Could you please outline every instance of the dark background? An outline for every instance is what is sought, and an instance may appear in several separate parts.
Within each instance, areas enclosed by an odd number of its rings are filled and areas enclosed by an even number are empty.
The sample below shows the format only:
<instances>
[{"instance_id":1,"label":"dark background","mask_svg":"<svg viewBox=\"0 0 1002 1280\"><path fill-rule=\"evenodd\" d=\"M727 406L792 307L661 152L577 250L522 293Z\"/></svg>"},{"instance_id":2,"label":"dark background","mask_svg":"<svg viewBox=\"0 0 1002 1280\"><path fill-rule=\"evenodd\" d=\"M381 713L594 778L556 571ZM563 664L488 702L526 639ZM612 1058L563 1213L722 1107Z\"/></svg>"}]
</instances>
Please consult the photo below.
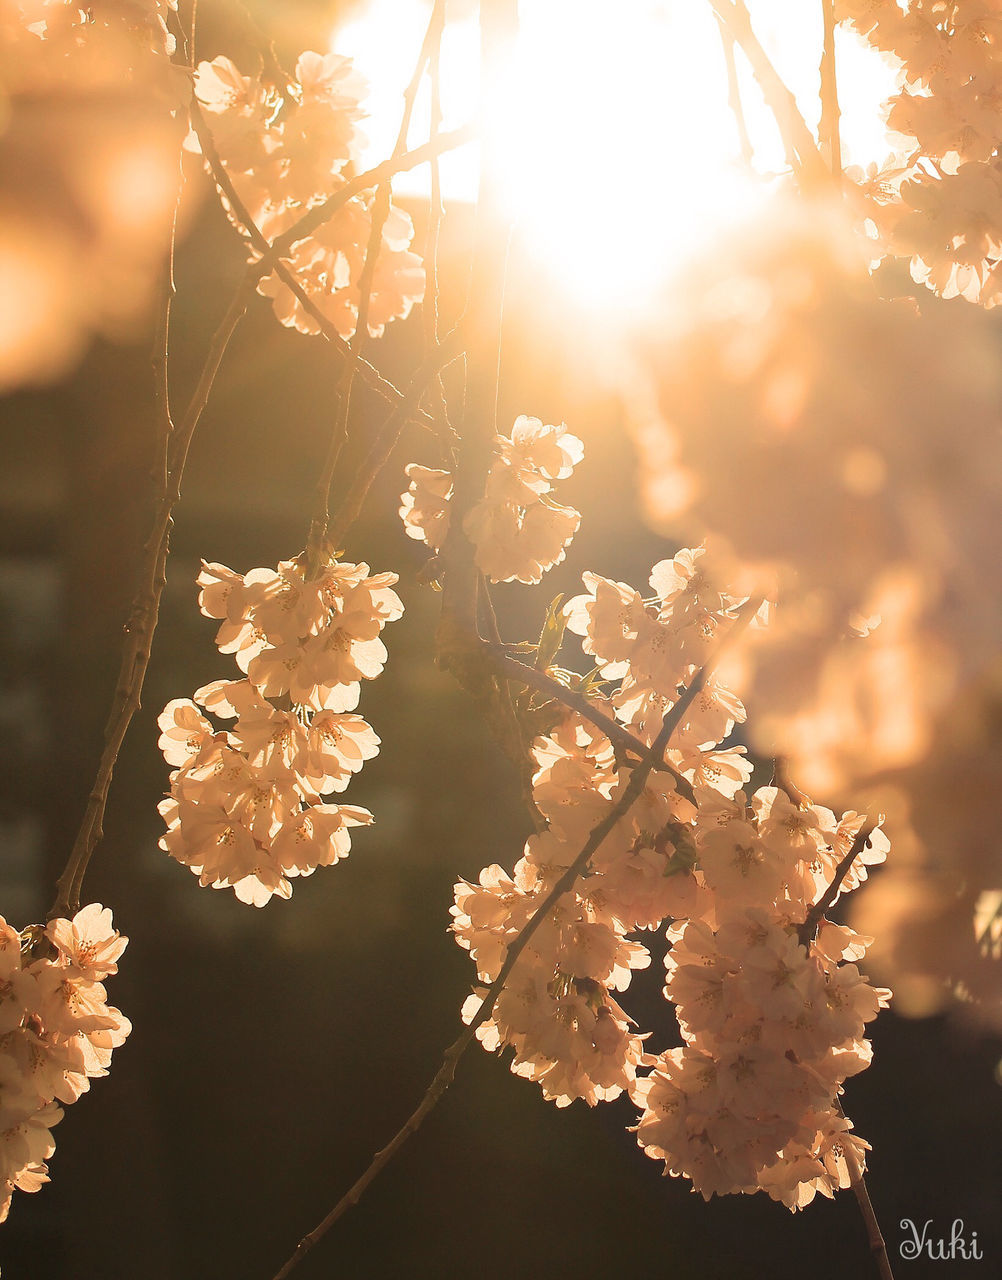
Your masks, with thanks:
<instances>
[{"instance_id":1,"label":"dark background","mask_svg":"<svg viewBox=\"0 0 1002 1280\"><path fill-rule=\"evenodd\" d=\"M192 449L143 707L125 744L84 899L108 904L131 942L108 994L135 1023L129 1042L56 1130L51 1184L36 1195L17 1194L0 1242L4 1280L196 1280L270 1277L413 1109L455 1034L473 966L447 933L453 881L495 861L512 866L528 828L513 775L465 696L433 663L437 594L416 581L426 550L406 537L395 513L406 461L439 462L431 438L411 427L347 542L347 558L399 572L405 617L387 629L388 669L364 689L360 709L384 743L345 796L374 810L377 825L356 835L348 862L295 883L294 898L257 910L209 889L157 848L168 771L155 747L162 705L234 670L213 646L214 624L197 613L195 580L200 556L244 570L294 555L304 544L315 482L332 422L337 363L323 343L282 329L259 298L234 338ZM469 1050L442 1104L367 1196L296 1271L303 1277L545 1277L593 1280L621 1274L783 1279L870 1275L862 1222L849 1192L794 1216L762 1195L703 1202L638 1151L628 1103L558 1110L476 1047ZM0 404L0 910L17 928L44 917L93 779L141 549L151 518L151 333L137 333L134 346L97 345L63 384L12 396ZM847 1087L846 1110L873 1147L869 1187L899 1276L1002 1275L999 1044L947 1019L908 1024L889 1013L874 1026L875 1064ZM586 514L579 538L540 590L498 589L506 639L533 638L552 595L576 592L583 567L640 585L654 562L677 548L645 530L635 509L634 461L615 398L596 384L590 336L516 260L509 288L503 359L501 427L521 412L566 424L586 442L586 459L561 496ZM238 244L220 212L207 201L178 252L172 387L181 406L242 268ZM905 1262L896 1256L905 1217L948 1237L954 1217L980 1236L983 1262ZM669 1042L672 1017L660 998L662 937L649 937L655 960L626 999L658 1046ZM456 317L462 293L470 211L451 209L444 265L444 320ZM405 377L418 355L417 314L371 348L388 377ZM380 401L358 393L354 449L380 420Z\"/></svg>"}]
</instances>

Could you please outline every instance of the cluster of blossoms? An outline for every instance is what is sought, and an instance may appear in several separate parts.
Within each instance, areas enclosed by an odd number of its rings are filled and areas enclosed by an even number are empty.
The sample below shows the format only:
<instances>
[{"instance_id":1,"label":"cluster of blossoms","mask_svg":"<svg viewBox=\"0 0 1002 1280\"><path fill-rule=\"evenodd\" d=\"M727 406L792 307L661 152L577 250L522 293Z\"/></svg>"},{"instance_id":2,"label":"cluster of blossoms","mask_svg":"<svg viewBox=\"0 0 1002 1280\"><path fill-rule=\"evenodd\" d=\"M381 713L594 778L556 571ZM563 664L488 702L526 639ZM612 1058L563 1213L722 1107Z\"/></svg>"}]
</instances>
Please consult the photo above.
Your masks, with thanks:
<instances>
[{"instance_id":1,"label":"cluster of blossoms","mask_svg":"<svg viewBox=\"0 0 1002 1280\"><path fill-rule=\"evenodd\" d=\"M176 4L157 0L96 0L86 5L57 0L0 0L0 81L3 109L0 125L0 277L4 282L0 306L0 388L57 377L71 366L94 331L116 337L128 332L150 301L166 251L178 184L178 157L183 131L179 120L191 91L184 69L172 65L173 40L166 23Z\"/></svg>"},{"instance_id":2,"label":"cluster of blossoms","mask_svg":"<svg viewBox=\"0 0 1002 1280\"><path fill-rule=\"evenodd\" d=\"M859 176L870 214L879 232L886 252L911 259L912 276L948 298L960 295L990 307L1002 300L1002 22L997 6L984 0L907 0L836 0L836 14L883 52L896 56L902 67L904 86L888 103L888 126L904 140L906 149L883 168Z\"/></svg>"},{"instance_id":3,"label":"cluster of blossoms","mask_svg":"<svg viewBox=\"0 0 1002 1280\"><path fill-rule=\"evenodd\" d=\"M347 57L305 51L297 61L294 80L280 87L254 76L245 76L224 56L200 64L195 77L195 94L210 119L213 139L236 190L258 229L271 241L346 185L363 140L358 127L366 84ZM326 222L290 249L286 261L307 295L341 336L349 339L356 327L360 297L359 288L372 222L373 192L348 199ZM372 278L368 324L370 335L379 336L389 321L406 316L424 293L424 272L420 257L410 251L414 228L407 213L391 204ZM275 272L261 279L259 291L272 298L280 322L311 335L321 329Z\"/></svg>"},{"instance_id":4,"label":"cluster of blossoms","mask_svg":"<svg viewBox=\"0 0 1002 1280\"><path fill-rule=\"evenodd\" d=\"M107 1075L113 1049L123 1044L132 1026L119 1010L109 1006L103 980L117 972L117 962L128 941L112 928L112 911L91 903L70 919L52 919L42 933L33 929L21 936L0 917L0 1222L7 1218L14 1189L36 1191L49 1179L45 1162L56 1148L50 1131L64 1114L58 1103L70 1104L90 1088L89 1080ZM32 954L45 948L53 954L34 958Z\"/></svg>"},{"instance_id":5,"label":"cluster of blossoms","mask_svg":"<svg viewBox=\"0 0 1002 1280\"><path fill-rule=\"evenodd\" d=\"M222 621L216 639L221 652L232 653L245 678L214 681L187 699L172 700L160 715L160 748L172 766L170 796L159 805L168 827L160 846L199 876L202 886L231 887L238 899L261 907L273 896L291 897L290 877L307 875L348 855L351 826L370 824L373 816L364 808L323 801L324 796L345 791L352 775L377 753L380 740L356 711L361 681L380 674L387 655L379 632L402 613L402 604L392 589L396 574L369 575L368 565L331 560L309 577L304 558L282 562L276 570L259 567L242 576L219 564L204 564L199 579L201 612ZM233 729L218 731L202 711L235 721Z\"/></svg>"},{"instance_id":6,"label":"cluster of blossoms","mask_svg":"<svg viewBox=\"0 0 1002 1280\"><path fill-rule=\"evenodd\" d=\"M651 1075L637 1085L633 1097L643 1109L637 1136L649 1155L665 1160L667 1173L687 1176L702 1195L763 1190L793 1210L848 1184L863 1163L864 1142L853 1136L836 1100L844 1080L869 1065L871 1053L863 1028L887 1002L889 992L871 987L856 965L872 939L825 921L813 939L799 936L811 907L838 876L839 863L851 850L865 819L852 812L838 821L829 809L795 804L776 787L762 787L748 799L742 791L728 801L703 793L692 837L696 861L686 873L693 907L671 927L665 996L674 1003L684 1044L659 1055ZM881 832L872 832L841 884L848 890L866 876L865 864L884 860L888 845Z\"/></svg>"},{"instance_id":7,"label":"cluster of blossoms","mask_svg":"<svg viewBox=\"0 0 1002 1280\"><path fill-rule=\"evenodd\" d=\"M510 436L495 437L495 454L482 499L466 514L464 530L476 548L476 563L491 582L540 583L543 573L561 561L580 524L580 513L572 507L560 505L551 497L553 482L567 478L583 456L583 444L562 426L544 425L540 420L522 415L516 419ZM400 514L408 535L437 551L444 545L449 526L449 502L453 487L452 472L411 464L405 468L410 485L401 498Z\"/></svg>"},{"instance_id":8,"label":"cluster of blossoms","mask_svg":"<svg viewBox=\"0 0 1002 1280\"><path fill-rule=\"evenodd\" d=\"M848 1135L836 1101L843 1079L868 1065L870 1052L862 1030L888 995L870 987L856 966L869 940L825 921L816 937L801 939L797 929L834 879L846 890L866 877L866 864L884 860L888 843L876 831L847 867L838 868L864 823L863 817L795 803L774 787L742 791L752 772L742 748L719 746L746 713L737 695L712 676L681 714L665 756L669 769L650 773L638 798L601 842L572 888L560 897L523 948L479 1038L489 1050L511 1046L515 1073L537 1081L558 1106L582 1097L591 1105L627 1091L641 1111L637 1133L642 1147L705 1195L761 1189L795 1209L849 1181L844 1147L851 1142L861 1168L864 1143ZM712 586L702 548L654 566L649 599L627 585L586 573L587 592L565 605L566 622L618 689L593 704L649 747L684 690L734 624L740 601ZM574 711L533 744L533 795L547 827L530 838L511 876L496 864L456 886L453 929L486 984L496 978L515 939L630 784L631 769L617 761L610 738ZM669 921L666 996L676 1007L684 1045L654 1056L616 998L651 957L632 935ZM463 1008L467 1021L475 1017L485 990L478 987Z\"/></svg>"}]
</instances>

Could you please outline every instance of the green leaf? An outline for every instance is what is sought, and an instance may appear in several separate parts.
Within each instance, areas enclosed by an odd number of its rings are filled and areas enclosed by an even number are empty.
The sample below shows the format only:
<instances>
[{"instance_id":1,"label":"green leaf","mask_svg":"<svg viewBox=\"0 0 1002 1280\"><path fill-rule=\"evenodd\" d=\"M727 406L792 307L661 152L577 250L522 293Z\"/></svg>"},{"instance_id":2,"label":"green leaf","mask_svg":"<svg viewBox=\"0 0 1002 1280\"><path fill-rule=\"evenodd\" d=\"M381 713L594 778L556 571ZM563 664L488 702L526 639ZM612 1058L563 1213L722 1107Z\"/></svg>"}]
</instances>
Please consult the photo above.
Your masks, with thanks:
<instances>
[{"instance_id":1,"label":"green leaf","mask_svg":"<svg viewBox=\"0 0 1002 1280\"><path fill-rule=\"evenodd\" d=\"M560 593L550 603L547 609L536 652L535 667L539 670L546 670L554 661L561 648L566 627L566 621L561 610L566 595Z\"/></svg>"}]
</instances>

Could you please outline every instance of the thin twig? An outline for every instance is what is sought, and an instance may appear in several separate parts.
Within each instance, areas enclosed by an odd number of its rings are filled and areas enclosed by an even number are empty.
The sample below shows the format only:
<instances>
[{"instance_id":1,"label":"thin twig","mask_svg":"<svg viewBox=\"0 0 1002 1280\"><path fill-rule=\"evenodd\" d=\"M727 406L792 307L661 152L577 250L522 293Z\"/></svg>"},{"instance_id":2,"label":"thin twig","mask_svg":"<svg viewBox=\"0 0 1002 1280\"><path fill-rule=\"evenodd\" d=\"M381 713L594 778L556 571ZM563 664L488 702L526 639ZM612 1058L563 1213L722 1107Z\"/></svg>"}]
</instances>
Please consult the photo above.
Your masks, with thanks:
<instances>
[{"instance_id":1,"label":"thin twig","mask_svg":"<svg viewBox=\"0 0 1002 1280\"><path fill-rule=\"evenodd\" d=\"M441 552L445 573L438 643L440 658L462 680L462 666L456 662L457 644L467 646L477 634L477 569L473 544L464 532L465 517L482 496L497 433L497 406L501 336L506 266L512 219L505 213L493 148L495 131L485 130L482 144L473 258L466 312L468 366L462 422L462 433L450 506L449 529ZM518 30L518 0L483 0L480 11L481 81L481 119L492 105L490 95L499 83L505 55Z\"/></svg>"},{"instance_id":2,"label":"thin twig","mask_svg":"<svg viewBox=\"0 0 1002 1280\"><path fill-rule=\"evenodd\" d=\"M864 825L858 833L849 849L836 866L833 879L817 902L810 907L804 922L798 927L798 936L802 945L807 947L825 913L838 897L843 882L853 863L866 847L878 823L870 822Z\"/></svg>"},{"instance_id":3,"label":"thin twig","mask_svg":"<svg viewBox=\"0 0 1002 1280\"><path fill-rule=\"evenodd\" d=\"M408 385L377 434L366 456L359 466L348 489L348 495L330 524L327 537L329 543L336 547L343 544L344 535L358 517L374 480L388 460L406 423L415 417L416 407L439 372L462 354L465 339L460 325L446 335L435 350L430 353L412 377Z\"/></svg>"},{"instance_id":4,"label":"thin twig","mask_svg":"<svg viewBox=\"0 0 1002 1280\"><path fill-rule=\"evenodd\" d=\"M57 894L48 918L73 915L79 907L82 882L91 857L103 836L103 819L117 758L134 714L138 711L165 582L172 514L180 495L180 487L190 443L207 400L222 357L253 291L245 280L240 287L213 338L203 369L183 420L171 437L166 485L160 496L151 533L144 546L140 580L125 628L125 639L119 673L105 732L105 743L83 818L68 859L57 885Z\"/></svg>"},{"instance_id":5,"label":"thin twig","mask_svg":"<svg viewBox=\"0 0 1002 1280\"><path fill-rule=\"evenodd\" d=\"M436 154L430 161L430 196L429 217L424 253L426 277L425 295L422 310L422 328L425 353L437 346L439 334L439 291L438 262L441 226L444 213L441 186L440 159ZM440 134L442 119L441 92L441 43L444 30L444 5L435 5L430 23L438 23L430 47L427 67L430 92L430 108L429 141L434 141ZM441 441L443 460L450 470L455 466L454 433L451 428L443 379L439 374L431 386L434 416L441 420L444 428Z\"/></svg>"},{"instance_id":6,"label":"thin twig","mask_svg":"<svg viewBox=\"0 0 1002 1280\"><path fill-rule=\"evenodd\" d=\"M453 1080L457 1063L472 1041L479 1027L489 1019L500 995L517 962L534 934L563 895L570 890L600 846L640 796L651 772L663 756L673 734L727 647L754 615L761 602L755 599L746 603L731 629L723 639L713 659L699 670L665 718L658 736L639 764L631 770L629 781L607 815L593 827L580 853L556 881L510 946L497 976L486 990L479 1007L461 1034L445 1052L442 1063L417 1107L390 1142L376 1154L367 1169L316 1227L302 1238L291 1256L273 1279L286 1280L294 1268L349 1208L356 1205L365 1191L432 1111Z\"/></svg>"},{"instance_id":7,"label":"thin twig","mask_svg":"<svg viewBox=\"0 0 1002 1280\"><path fill-rule=\"evenodd\" d=\"M544 672L520 662L493 644L490 649L493 662L510 680L524 684L561 702L599 728L615 743L638 758L644 758L650 749L618 722L598 709L585 695L560 683ZM669 773L675 779L678 792L694 806L696 801L691 783L669 761L662 761L655 765L656 770Z\"/></svg>"},{"instance_id":8,"label":"thin twig","mask_svg":"<svg viewBox=\"0 0 1002 1280\"><path fill-rule=\"evenodd\" d=\"M236 190L215 146L209 126L199 105L192 100L192 125L213 178L253 246L265 256L248 265L244 279L252 295L262 274L260 267L270 252L269 243L260 231ZM286 262L277 260L271 266L292 292L301 306L317 325L321 333L343 360L351 359L349 346L305 290ZM365 360L358 357L358 372L367 386L389 402L399 402L403 393ZM410 416L436 431L438 425L431 417L416 407Z\"/></svg>"},{"instance_id":9,"label":"thin twig","mask_svg":"<svg viewBox=\"0 0 1002 1280\"><path fill-rule=\"evenodd\" d=\"M728 90L728 105L735 121L742 158L745 165L749 169L753 168L754 153L742 104L735 57L735 38L717 13L718 23L725 64Z\"/></svg>"},{"instance_id":10,"label":"thin twig","mask_svg":"<svg viewBox=\"0 0 1002 1280\"><path fill-rule=\"evenodd\" d=\"M263 250L263 257L250 267L257 279L274 269L279 259L286 256L294 246L332 218L342 207L364 191L374 188L396 175L420 166L435 157L463 146L476 139L477 131L471 124L446 133L440 134L434 139L398 156L392 157L348 181L320 205L315 206Z\"/></svg>"},{"instance_id":11,"label":"thin twig","mask_svg":"<svg viewBox=\"0 0 1002 1280\"><path fill-rule=\"evenodd\" d=\"M854 1193L866 1230L871 1254L881 1280L894 1280L885 1242L868 1192L863 1169L850 1142L843 1144L843 1149L850 1176L850 1185ZM847 1119L840 1102L836 1098L835 1105L840 1114Z\"/></svg>"},{"instance_id":12,"label":"thin twig","mask_svg":"<svg viewBox=\"0 0 1002 1280\"><path fill-rule=\"evenodd\" d=\"M828 161L836 184L841 185L842 168L840 132L840 109L838 100L835 37L836 18L833 0L821 0L823 19L823 49L820 67L820 89L821 111L819 129L822 151Z\"/></svg>"},{"instance_id":13,"label":"thin twig","mask_svg":"<svg viewBox=\"0 0 1002 1280\"><path fill-rule=\"evenodd\" d=\"M791 801L800 808L810 807L811 801L807 795L796 786L789 775L786 758L778 756L774 760L773 775L771 785L784 792Z\"/></svg>"},{"instance_id":14,"label":"thin twig","mask_svg":"<svg viewBox=\"0 0 1002 1280\"><path fill-rule=\"evenodd\" d=\"M508 753L516 767L522 801L538 834L546 828L546 820L536 804L532 788L533 763L528 747L523 723L519 716L512 690L512 680L501 677L496 684L502 716L507 724L511 749ZM488 643L503 655L504 648L487 577L481 571L478 576L478 593L481 615L487 628ZM641 755L649 748L642 747Z\"/></svg>"},{"instance_id":15,"label":"thin twig","mask_svg":"<svg viewBox=\"0 0 1002 1280\"><path fill-rule=\"evenodd\" d=\"M307 551L311 574L315 571L327 549L327 535L330 522L330 508L331 492L338 462L348 438L348 425L354 380L362 362L362 354L368 334L368 319L375 268L390 207L390 189L388 183L377 189L372 211L372 220L359 283L359 298L355 333L348 347L348 359L341 376L336 394L337 407L334 426L325 461L317 486L317 500L309 531Z\"/></svg>"},{"instance_id":16,"label":"thin twig","mask_svg":"<svg viewBox=\"0 0 1002 1280\"><path fill-rule=\"evenodd\" d=\"M317 487L317 504L311 523L308 541L308 557L314 570L325 552L330 518L331 491L339 459L348 438L348 427L353 386L368 336L368 322L375 271L383 240L383 231L391 209L391 180L387 179L377 187L372 205L370 230L358 285L359 295L355 333L349 345L348 360L337 391L337 413L329 447ZM405 153L416 98L432 47L440 37L444 14L444 0L436 0L412 77L405 90L401 122L391 159Z\"/></svg>"}]
</instances>

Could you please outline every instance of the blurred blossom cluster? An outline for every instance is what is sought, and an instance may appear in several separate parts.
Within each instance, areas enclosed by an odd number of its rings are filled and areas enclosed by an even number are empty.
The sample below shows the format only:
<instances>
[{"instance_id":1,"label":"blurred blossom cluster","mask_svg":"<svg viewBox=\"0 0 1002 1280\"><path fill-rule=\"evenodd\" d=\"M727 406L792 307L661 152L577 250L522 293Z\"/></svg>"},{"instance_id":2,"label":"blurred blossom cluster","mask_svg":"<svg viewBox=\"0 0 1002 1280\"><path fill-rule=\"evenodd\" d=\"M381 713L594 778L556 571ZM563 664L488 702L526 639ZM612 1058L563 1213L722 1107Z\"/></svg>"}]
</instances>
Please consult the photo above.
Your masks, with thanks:
<instances>
[{"instance_id":1,"label":"blurred blossom cluster","mask_svg":"<svg viewBox=\"0 0 1002 1280\"><path fill-rule=\"evenodd\" d=\"M847 891L866 878L868 865L884 861L888 844L882 833L853 811L838 819L830 810L793 800L775 786L744 792L752 771L742 748L719 745L746 716L741 700L723 682L710 677L682 714L665 754L672 771L652 771L637 799L598 846L586 868L533 933L478 1035L487 1049L513 1048L512 1071L535 1081L559 1107L581 1097L592 1105L627 1092L639 1108L638 1141L675 1176L685 1176L703 1196L761 1190L794 1210L849 1183L868 1145L852 1135L836 1101L844 1080L868 1066L871 1054L863 1030L890 994L872 987L856 966L872 940L810 913L831 885ZM565 619L612 688L591 705L614 718L647 748L658 738L666 715L735 623L740 599L719 589L704 550L697 548L654 566L649 598L627 585L585 573L586 592L565 605ZM480 982L494 981L516 937L631 784L632 771L618 759L608 736L574 711L533 743L533 796L546 827L530 838L511 876L496 864L456 886L453 932L475 960ZM634 971L650 965L649 951L633 935L669 924L665 999L674 1004L684 1045L656 1054L620 1002ZM477 988L463 1010L468 1021L475 1015L485 990Z\"/></svg>"},{"instance_id":2,"label":"blurred blossom cluster","mask_svg":"<svg viewBox=\"0 0 1002 1280\"><path fill-rule=\"evenodd\" d=\"M1002 506L1002 370L992 314L958 303L879 299L854 236L831 210L780 206L701 272L685 319L667 322L645 352L648 399L637 397L636 422L647 506L654 524L709 532L743 590L761 592L777 605L769 631L749 633L743 655L755 672L750 742L765 755L786 757L798 784L826 796L876 796L895 838L895 861L861 902L860 924L880 934L873 956L894 981L901 1008L922 1013L941 1006L949 990L979 999L981 1017L1002 1019L999 966L976 943L975 906L1002 883L994 804L1002 778L1001 596L997 588L999 511Z\"/></svg>"},{"instance_id":3,"label":"blurred blossom cluster","mask_svg":"<svg viewBox=\"0 0 1002 1280\"><path fill-rule=\"evenodd\" d=\"M227 57L199 64L194 92L206 111L216 147L239 196L256 225L269 241L288 229L308 211L336 193L352 176L363 139L357 123L366 115L360 104L368 87L348 58L305 51L297 61L294 80L280 86L256 76L244 76ZM374 194L367 191L348 201L324 224L289 250L288 262L306 293L342 337L351 338L357 323L361 279L372 223ZM424 269L420 258L409 250L414 228L406 212L391 204L372 278L368 326L371 336L379 336L392 319L405 317L424 294ZM274 272L262 279L258 290L272 299L278 320L307 334L318 334L321 327Z\"/></svg>"},{"instance_id":4,"label":"blurred blossom cluster","mask_svg":"<svg viewBox=\"0 0 1002 1280\"><path fill-rule=\"evenodd\" d=\"M835 0L836 15L900 64L901 90L887 104L887 125L899 137L900 151L882 166L848 173L858 185L882 252L910 259L913 277L948 298L958 295L991 307L1002 301L1002 13L992 0Z\"/></svg>"},{"instance_id":5,"label":"blurred blossom cluster","mask_svg":"<svg viewBox=\"0 0 1002 1280\"><path fill-rule=\"evenodd\" d=\"M474 545L477 565L491 582L539 583L545 571L562 561L580 523L580 512L551 498L554 481L568 478L585 453L581 441L562 426L544 425L541 420L523 415L516 419L510 436L495 436L495 454L482 498L465 517L464 529ZM443 547L449 526L449 503L453 486L452 472L411 464L405 468L410 485L401 498L400 515L408 535L438 551Z\"/></svg>"},{"instance_id":6,"label":"blurred blossom cluster","mask_svg":"<svg viewBox=\"0 0 1002 1280\"><path fill-rule=\"evenodd\" d=\"M261 907L274 896L290 898L292 877L311 875L318 866L333 865L350 853L349 827L372 823L372 814L360 807L323 801L324 796L345 791L353 774L378 753L379 739L356 711L362 681L381 673L387 654L379 632L403 613L392 572L369 576L368 565L332 560L312 575L302 559L240 575L219 564L205 564L199 578L201 612L222 622L216 639L221 652L233 654L246 679L213 681L189 699L173 699L160 715L160 747L172 771L170 796L159 805L168 827L160 846L199 876L202 886L231 887L239 900ZM236 723L231 730L218 730L200 709Z\"/></svg>"},{"instance_id":7,"label":"blurred blossom cluster","mask_svg":"<svg viewBox=\"0 0 1002 1280\"><path fill-rule=\"evenodd\" d=\"M106 0L83 6L58 0L0 0L0 279L0 390L61 375L74 361L92 332L122 336L147 307L164 256L180 178L181 109L190 92L189 78L169 61L174 45L166 24L171 5L153 0Z\"/></svg>"},{"instance_id":8,"label":"blurred blossom cluster","mask_svg":"<svg viewBox=\"0 0 1002 1280\"><path fill-rule=\"evenodd\" d=\"M0 917L0 1223L7 1218L14 1189L36 1191L49 1179L45 1162L56 1149L50 1130L64 1115L58 1103L70 1104L90 1088L89 1079L107 1076L113 1049L123 1044L132 1026L120 1011L108 1005L104 979L117 972L117 962L128 940L112 928L112 910L91 903L72 918L51 920L43 931L36 927L19 934Z\"/></svg>"}]
</instances>

